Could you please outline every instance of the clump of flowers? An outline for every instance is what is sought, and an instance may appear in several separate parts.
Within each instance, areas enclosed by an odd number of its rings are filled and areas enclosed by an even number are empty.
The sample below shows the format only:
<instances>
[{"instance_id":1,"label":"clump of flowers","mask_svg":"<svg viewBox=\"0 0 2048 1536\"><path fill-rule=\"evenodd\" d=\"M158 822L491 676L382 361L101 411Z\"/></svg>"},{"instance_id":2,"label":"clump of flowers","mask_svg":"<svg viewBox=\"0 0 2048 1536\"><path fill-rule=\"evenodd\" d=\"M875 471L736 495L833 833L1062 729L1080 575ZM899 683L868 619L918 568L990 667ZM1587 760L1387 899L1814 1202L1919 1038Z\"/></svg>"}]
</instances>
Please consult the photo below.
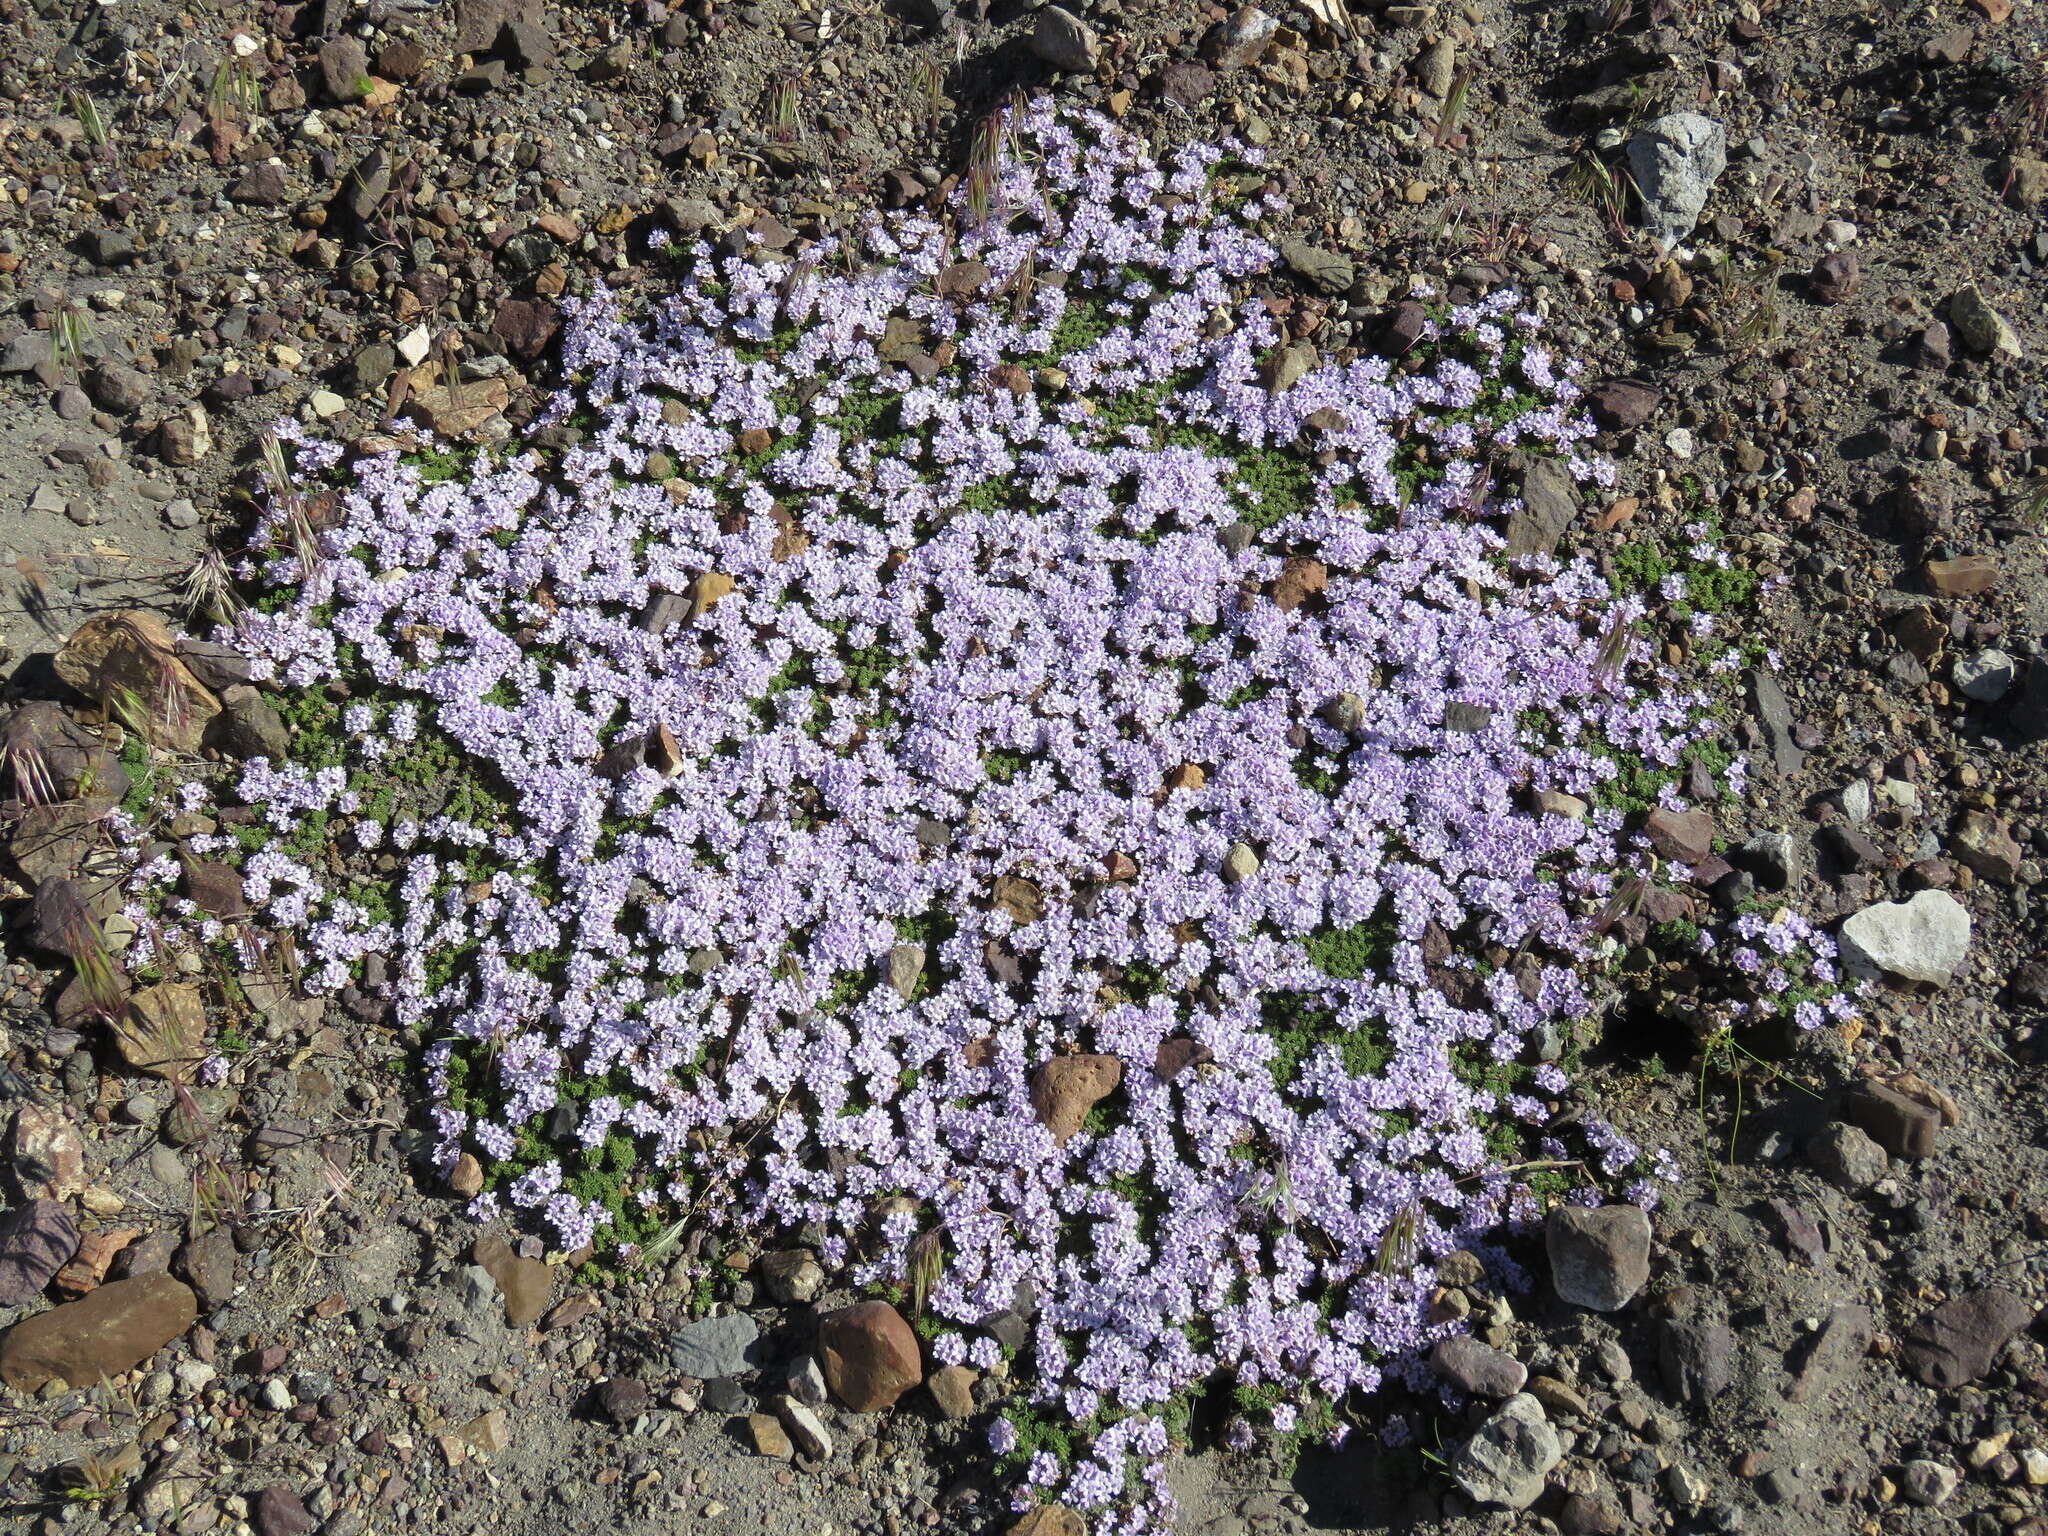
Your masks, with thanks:
<instances>
[{"instance_id":1,"label":"clump of flowers","mask_svg":"<svg viewBox=\"0 0 2048 1536\"><path fill-rule=\"evenodd\" d=\"M1655 593L1615 594L1587 561L1505 555L1512 501L1492 476L1510 453L1557 457L1578 480L1603 482L1573 374L1515 293L1436 310L1411 359L1315 355L1262 282L1276 262L1250 151L1194 145L1162 163L1109 121L1018 110L976 207L880 220L798 256L684 248L673 293L645 315L590 300L572 316L565 386L533 441L462 472L301 441L300 473L334 472L339 515L258 574L280 594L235 630L300 696L298 724L328 760L250 766L240 787L279 843L243 864L250 907L294 933L310 984L355 987L378 955L399 1020L424 1031L441 1160L476 1153L491 1177L474 1210L540 1220L563 1246L645 1243L681 1220L767 1236L808 1224L851 1284L896 1285L915 1269L935 1358L990 1367L1013 1351L984 1322L1022 1316L1027 1408L991 1435L1033 1497L1107 1512L1099 1529L1143 1529L1165 1500L1156 1464L1192 1391L1221 1372L1274 1399L1275 1428L1423 1370L1431 1261L1538 1211L1531 1161L1579 1165L1581 1199L1652 1164L1607 1126L1543 1136L1560 1106L1600 910L1635 859L1620 810L1542 814L1539 791L1592 796L1627 762L1668 774L1703 732L1701 700L1630 628ZM396 861L390 881L336 881L295 837Z\"/></svg>"}]
</instances>

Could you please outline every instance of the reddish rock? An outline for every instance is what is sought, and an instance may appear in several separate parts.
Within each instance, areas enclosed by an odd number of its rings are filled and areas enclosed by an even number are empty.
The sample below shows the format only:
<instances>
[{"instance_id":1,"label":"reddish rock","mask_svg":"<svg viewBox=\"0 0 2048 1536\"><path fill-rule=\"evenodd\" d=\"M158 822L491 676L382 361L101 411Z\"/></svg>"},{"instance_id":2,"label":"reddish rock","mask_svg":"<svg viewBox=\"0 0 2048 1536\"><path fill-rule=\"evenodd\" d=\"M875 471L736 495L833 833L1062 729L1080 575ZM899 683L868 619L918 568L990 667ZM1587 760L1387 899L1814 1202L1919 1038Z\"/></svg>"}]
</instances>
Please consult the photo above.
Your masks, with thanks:
<instances>
[{"instance_id":1,"label":"reddish rock","mask_svg":"<svg viewBox=\"0 0 2048 1536\"><path fill-rule=\"evenodd\" d=\"M490 1237L477 1240L472 1250L472 1261L486 1270L497 1283L504 1299L507 1321L513 1328L528 1328L537 1321L546 1307L553 1280L552 1273L542 1261L519 1257L503 1237Z\"/></svg>"},{"instance_id":2,"label":"reddish rock","mask_svg":"<svg viewBox=\"0 0 2048 1536\"><path fill-rule=\"evenodd\" d=\"M1901 1358L1905 1368L1924 1384L1941 1389L1955 1388L1984 1375L2008 1340L2032 1320L2035 1308L2013 1292L1992 1288L1959 1296L1919 1318L1903 1336Z\"/></svg>"},{"instance_id":3,"label":"reddish rock","mask_svg":"<svg viewBox=\"0 0 2048 1536\"><path fill-rule=\"evenodd\" d=\"M1054 1058L1041 1066L1031 1079L1031 1101L1039 1120L1051 1131L1056 1142L1063 1144L1080 1130L1089 1111L1119 1085L1123 1063L1112 1055L1077 1055Z\"/></svg>"},{"instance_id":4,"label":"reddish rock","mask_svg":"<svg viewBox=\"0 0 2048 1536\"><path fill-rule=\"evenodd\" d=\"M1641 425L1651 417L1661 403L1661 394L1654 386L1630 380L1610 380L1596 386L1587 394L1587 404L1599 425L1612 430L1627 430Z\"/></svg>"},{"instance_id":5,"label":"reddish rock","mask_svg":"<svg viewBox=\"0 0 2048 1536\"><path fill-rule=\"evenodd\" d=\"M1086 1536L1086 1525L1081 1515L1067 1506L1055 1504L1041 1506L1029 1512L1008 1528L1007 1536Z\"/></svg>"},{"instance_id":6,"label":"reddish rock","mask_svg":"<svg viewBox=\"0 0 2048 1536\"><path fill-rule=\"evenodd\" d=\"M1275 604L1284 611L1291 611L1300 607L1312 597L1326 589L1327 571L1322 562L1304 557L1290 557L1283 564L1282 571L1273 583L1272 594Z\"/></svg>"},{"instance_id":7,"label":"reddish rock","mask_svg":"<svg viewBox=\"0 0 2048 1536\"><path fill-rule=\"evenodd\" d=\"M872 1300L826 1313L819 1319L818 1354L827 1385L835 1397L854 1412L876 1412L890 1407L923 1380L921 1357L916 1336L898 1312L889 1304Z\"/></svg>"},{"instance_id":8,"label":"reddish rock","mask_svg":"<svg viewBox=\"0 0 2048 1536\"><path fill-rule=\"evenodd\" d=\"M17 1307L35 1298L80 1247L75 1225L67 1207L55 1200L35 1199L10 1212L0 1224L0 1306Z\"/></svg>"},{"instance_id":9,"label":"reddish rock","mask_svg":"<svg viewBox=\"0 0 2048 1536\"><path fill-rule=\"evenodd\" d=\"M1988 590L1998 582L1999 570L1996 560L1987 556L1964 556L1950 560L1929 560L1925 566L1926 577L1933 590L1943 596L1954 597L1975 595Z\"/></svg>"},{"instance_id":10,"label":"reddish rock","mask_svg":"<svg viewBox=\"0 0 2048 1536\"><path fill-rule=\"evenodd\" d=\"M1816 262L1810 277L1810 292L1817 302L1832 305L1847 302L1861 291L1863 275L1859 258L1853 252L1844 250L1828 254Z\"/></svg>"},{"instance_id":11,"label":"reddish rock","mask_svg":"<svg viewBox=\"0 0 2048 1536\"><path fill-rule=\"evenodd\" d=\"M131 1370L188 1329L197 1317L197 1299L189 1287L161 1273L101 1285L83 1298L21 1321L0 1342L0 1379L19 1392L34 1392L53 1379L79 1389Z\"/></svg>"},{"instance_id":12,"label":"reddish rock","mask_svg":"<svg viewBox=\"0 0 2048 1536\"><path fill-rule=\"evenodd\" d=\"M1712 854L1716 827L1711 813L1698 809L1676 812L1661 807L1647 815L1643 830L1654 851L1662 858L1696 866Z\"/></svg>"}]
</instances>

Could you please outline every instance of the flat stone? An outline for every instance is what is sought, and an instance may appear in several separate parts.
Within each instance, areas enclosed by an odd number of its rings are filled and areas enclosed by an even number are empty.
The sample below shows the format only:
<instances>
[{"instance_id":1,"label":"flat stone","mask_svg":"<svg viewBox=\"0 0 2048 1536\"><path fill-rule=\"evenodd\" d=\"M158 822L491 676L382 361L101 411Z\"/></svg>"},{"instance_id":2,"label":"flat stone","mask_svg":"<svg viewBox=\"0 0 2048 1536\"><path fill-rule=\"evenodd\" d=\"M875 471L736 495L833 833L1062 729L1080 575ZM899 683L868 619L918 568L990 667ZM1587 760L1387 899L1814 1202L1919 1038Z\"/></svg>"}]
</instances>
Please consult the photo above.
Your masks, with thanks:
<instances>
[{"instance_id":1,"label":"flat stone","mask_svg":"<svg viewBox=\"0 0 2048 1536\"><path fill-rule=\"evenodd\" d=\"M775 1402L776 1413L797 1450L814 1462L830 1459L834 1449L834 1440L822 1421L809 1405L784 1395Z\"/></svg>"},{"instance_id":2,"label":"flat stone","mask_svg":"<svg viewBox=\"0 0 2048 1536\"><path fill-rule=\"evenodd\" d=\"M17 1111L8 1147L11 1172L19 1195L26 1200L46 1199L63 1201L82 1195L87 1185L84 1141L76 1124L61 1108L25 1102Z\"/></svg>"},{"instance_id":3,"label":"flat stone","mask_svg":"<svg viewBox=\"0 0 2048 1536\"><path fill-rule=\"evenodd\" d=\"M0 1307L17 1307L32 1301L79 1249L79 1237L68 1207L57 1200L34 1199L8 1212L0 1222Z\"/></svg>"},{"instance_id":4,"label":"flat stone","mask_svg":"<svg viewBox=\"0 0 2048 1536\"><path fill-rule=\"evenodd\" d=\"M57 1379L75 1388L86 1388L135 1368L188 1329L197 1318L197 1301L189 1287L161 1273L103 1284L82 1298L19 1322L0 1341L0 1379L19 1392L32 1392Z\"/></svg>"},{"instance_id":5,"label":"flat stone","mask_svg":"<svg viewBox=\"0 0 2048 1536\"><path fill-rule=\"evenodd\" d=\"M1834 1389L1849 1385L1876 1336L1876 1324L1870 1309L1854 1303L1835 1306L1807 1349L1796 1370L1786 1400L1797 1403L1820 1399Z\"/></svg>"},{"instance_id":6,"label":"flat stone","mask_svg":"<svg viewBox=\"0 0 2048 1536\"><path fill-rule=\"evenodd\" d=\"M1754 709L1770 749L1773 765L1781 776L1790 777L1799 773L1804 765L1805 753L1798 742L1790 706L1774 674L1753 668L1747 675L1747 682Z\"/></svg>"},{"instance_id":7,"label":"flat stone","mask_svg":"<svg viewBox=\"0 0 2048 1536\"><path fill-rule=\"evenodd\" d=\"M136 991L110 1030L124 1062L142 1073L173 1083L189 1083L207 1056L205 1041L206 1026L203 1001L198 986L179 982L160 982Z\"/></svg>"},{"instance_id":8,"label":"flat stone","mask_svg":"<svg viewBox=\"0 0 2048 1536\"><path fill-rule=\"evenodd\" d=\"M2023 1298L2005 1289L1987 1288L1956 1297L1919 1318L1903 1336L1900 1356L1903 1367L1925 1385L1941 1389L1954 1388L1983 1377L2007 1342L2034 1319L2035 1307Z\"/></svg>"},{"instance_id":9,"label":"flat stone","mask_svg":"<svg viewBox=\"0 0 2048 1536\"><path fill-rule=\"evenodd\" d=\"M1512 1356L1468 1335L1458 1334L1440 1340L1431 1351L1431 1364L1454 1388L1469 1395L1491 1398L1509 1398L1521 1391L1528 1380L1527 1368Z\"/></svg>"},{"instance_id":10,"label":"flat stone","mask_svg":"<svg viewBox=\"0 0 2048 1536\"><path fill-rule=\"evenodd\" d=\"M1951 833L1951 847L1955 857L1983 878L2001 884L2011 884L2016 881L2024 856L2022 848L2003 822L1983 812L1966 811L1957 821Z\"/></svg>"},{"instance_id":11,"label":"flat stone","mask_svg":"<svg viewBox=\"0 0 2048 1536\"><path fill-rule=\"evenodd\" d=\"M1698 865L1712 853L1717 826L1711 813L1698 809L1674 811L1659 806L1647 816L1643 830L1654 851L1662 858L1689 865Z\"/></svg>"},{"instance_id":12,"label":"flat stone","mask_svg":"<svg viewBox=\"0 0 2048 1536\"><path fill-rule=\"evenodd\" d=\"M1341 254L1299 239L1292 239L1281 243L1280 253L1286 266L1312 288L1327 295L1339 295L1348 291L1355 278L1353 263Z\"/></svg>"},{"instance_id":13,"label":"flat stone","mask_svg":"<svg viewBox=\"0 0 2048 1536\"><path fill-rule=\"evenodd\" d=\"M752 1317L742 1311L703 1319L678 1328L669 1340L669 1361L679 1372L707 1381L739 1376L759 1366L763 1356L758 1327Z\"/></svg>"},{"instance_id":14,"label":"flat stone","mask_svg":"<svg viewBox=\"0 0 2048 1536\"><path fill-rule=\"evenodd\" d=\"M472 1260L489 1274L502 1295L507 1324L515 1328L525 1329L532 1326L545 1310L553 1282L553 1274L543 1262L518 1256L504 1237L485 1237L477 1240L472 1249Z\"/></svg>"},{"instance_id":15,"label":"flat stone","mask_svg":"<svg viewBox=\"0 0 2048 1536\"><path fill-rule=\"evenodd\" d=\"M1034 1074L1031 1083L1031 1101L1038 1118L1062 1145L1080 1131L1090 1110L1117 1087L1122 1077L1122 1064L1115 1056L1099 1055L1059 1056L1043 1064Z\"/></svg>"},{"instance_id":16,"label":"flat stone","mask_svg":"<svg viewBox=\"0 0 2048 1536\"><path fill-rule=\"evenodd\" d=\"M1882 973L1905 980L1923 982L1945 987L1967 956L1971 939L1971 920L1967 909L1946 891L1923 890L1904 902L1880 903L1860 910L1842 923L1840 933L1842 960L1850 974L1870 978Z\"/></svg>"},{"instance_id":17,"label":"flat stone","mask_svg":"<svg viewBox=\"0 0 2048 1536\"><path fill-rule=\"evenodd\" d=\"M1728 1388L1733 1379L1733 1334L1725 1325L1666 1320L1659 1330L1659 1361L1666 1386L1678 1400L1696 1406L1703 1406Z\"/></svg>"},{"instance_id":18,"label":"flat stone","mask_svg":"<svg viewBox=\"0 0 2048 1536\"><path fill-rule=\"evenodd\" d=\"M933 1372L926 1382L926 1386L941 1417L952 1421L971 1417L975 1411L973 1388L979 1376L972 1368L960 1365L946 1365Z\"/></svg>"},{"instance_id":19,"label":"flat stone","mask_svg":"<svg viewBox=\"0 0 2048 1536\"><path fill-rule=\"evenodd\" d=\"M1552 554L1559 540L1580 514L1579 497L1568 467L1559 458L1529 455L1521 459L1520 506L1508 516L1506 553L1511 560Z\"/></svg>"}]
</instances>

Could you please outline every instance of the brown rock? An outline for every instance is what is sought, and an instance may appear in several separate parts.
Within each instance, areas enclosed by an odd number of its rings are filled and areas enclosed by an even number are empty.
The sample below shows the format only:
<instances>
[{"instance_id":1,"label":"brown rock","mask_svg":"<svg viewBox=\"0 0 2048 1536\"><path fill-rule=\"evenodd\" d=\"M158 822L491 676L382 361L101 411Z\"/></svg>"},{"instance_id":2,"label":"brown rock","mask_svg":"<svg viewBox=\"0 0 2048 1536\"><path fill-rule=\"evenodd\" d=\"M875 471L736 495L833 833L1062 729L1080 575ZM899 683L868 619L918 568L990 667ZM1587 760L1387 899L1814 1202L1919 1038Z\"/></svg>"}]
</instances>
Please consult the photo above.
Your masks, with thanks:
<instances>
[{"instance_id":1,"label":"brown rock","mask_svg":"<svg viewBox=\"0 0 2048 1536\"><path fill-rule=\"evenodd\" d=\"M497 1283L503 1296L508 1324L515 1328L531 1327L546 1308L553 1277L547 1265L540 1261L519 1257L504 1237L479 1238L472 1248L472 1261L484 1268Z\"/></svg>"},{"instance_id":2,"label":"brown rock","mask_svg":"<svg viewBox=\"0 0 2048 1536\"><path fill-rule=\"evenodd\" d=\"M111 1027L121 1057L137 1071L174 1083L188 1083L205 1057L205 1014L199 989L190 983L162 982L141 989L130 998L126 1009Z\"/></svg>"},{"instance_id":3,"label":"brown rock","mask_svg":"<svg viewBox=\"0 0 2048 1536\"><path fill-rule=\"evenodd\" d=\"M1960 817L1950 836L1955 857L1982 877L2003 884L2015 883L2024 852L2003 822L1982 812L1968 811Z\"/></svg>"},{"instance_id":4,"label":"brown rock","mask_svg":"<svg viewBox=\"0 0 2048 1536\"><path fill-rule=\"evenodd\" d=\"M1970 596L1989 590L1999 579L1999 568L1995 559L1988 556L1964 556L1950 560L1931 560L1926 562L1925 573L1930 586L1941 595L1951 597Z\"/></svg>"},{"instance_id":5,"label":"brown rock","mask_svg":"<svg viewBox=\"0 0 2048 1536\"><path fill-rule=\"evenodd\" d=\"M1832 305L1844 303L1855 297L1861 290L1863 277L1860 260L1854 252L1843 250L1823 256L1813 267L1810 278L1810 292L1817 302Z\"/></svg>"},{"instance_id":6,"label":"brown rock","mask_svg":"<svg viewBox=\"0 0 2048 1536\"><path fill-rule=\"evenodd\" d=\"M1190 1069L1213 1059L1213 1052L1198 1041L1185 1037L1171 1037L1161 1041L1155 1052L1154 1072L1162 1080L1171 1082Z\"/></svg>"},{"instance_id":7,"label":"brown rock","mask_svg":"<svg viewBox=\"0 0 2048 1536\"><path fill-rule=\"evenodd\" d=\"M1862 1084L1847 1102L1847 1118L1880 1146L1893 1155L1917 1159L1933 1155L1937 1149L1937 1133L1942 1125L1942 1113L1934 1104L1902 1092L1893 1087L1875 1082Z\"/></svg>"},{"instance_id":8,"label":"brown rock","mask_svg":"<svg viewBox=\"0 0 2048 1536\"><path fill-rule=\"evenodd\" d=\"M963 1365L946 1365L933 1372L926 1385L942 1418L956 1420L971 1417L975 1410L972 1391L979 1374Z\"/></svg>"},{"instance_id":9,"label":"brown rock","mask_svg":"<svg viewBox=\"0 0 2048 1536\"><path fill-rule=\"evenodd\" d=\"M1716 827L1713 816L1709 812L1698 809L1676 812L1660 807L1647 815L1643 830L1654 851L1662 858L1696 866L1712 853Z\"/></svg>"},{"instance_id":10,"label":"brown rock","mask_svg":"<svg viewBox=\"0 0 2048 1536\"><path fill-rule=\"evenodd\" d=\"M457 439L473 433L503 411L510 402L510 386L504 378L499 377L449 385L437 385L415 390L408 397L406 409L409 417L444 439Z\"/></svg>"},{"instance_id":11,"label":"brown rock","mask_svg":"<svg viewBox=\"0 0 2048 1536\"><path fill-rule=\"evenodd\" d=\"M451 1192L465 1198L472 1198L482 1192L484 1181L483 1169L473 1154L465 1152L459 1156L446 1179Z\"/></svg>"},{"instance_id":12,"label":"brown rock","mask_svg":"<svg viewBox=\"0 0 2048 1536\"><path fill-rule=\"evenodd\" d=\"M1044 899L1041 890L1034 882L1019 876L1006 875L997 878L992 889L993 901L997 908L1006 912L1018 925L1027 925L1038 920L1044 913Z\"/></svg>"},{"instance_id":13,"label":"brown rock","mask_svg":"<svg viewBox=\"0 0 2048 1536\"><path fill-rule=\"evenodd\" d=\"M0 1306L15 1307L32 1300L52 1279L79 1248L79 1238L68 1207L55 1200L35 1199L9 1212L0 1222Z\"/></svg>"},{"instance_id":14,"label":"brown rock","mask_svg":"<svg viewBox=\"0 0 2048 1536\"><path fill-rule=\"evenodd\" d=\"M1587 394L1587 403L1598 424L1612 430L1627 430L1640 425L1649 419L1662 401L1661 394L1654 386L1630 380L1610 380L1596 386Z\"/></svg>"},{"instance_id":15,"label":"brown rock","mask_svg":"<svg viewBox=\"0 0 2048 1536\"><path fill-rule=\"evenodd\" d=\"M1038 1069L1031 1082L1031 1101L1040 1121L1051 1131L1056 1142L1062 1145L1081 1129L1088 1112L1119 1085L1123 1065L1117 1057L1106 1055L1073 1055L1053 1058Z\"/></svg>"},{"instance_id":16,"label":"brown rock","mask_svg":"<svg viewBox=\"0 0 2048 1536\"><path fill-rule=\"evenodd\" d=\"M1902 1339L1901 1360L1906 1369L1925 1385L1942 1389L1956 1388L1985 1374L2006 1342L2033 1319L2035 1308L2013 1292L1993 1288L1961 1295L1925 1314L1911 1326Z\"/></svg>"},{"instance_id":17,"label":"brown rock","mask_svg":"<svg viewBox=\"0 0 2048 1536\"><path fill-rule=\"evenodd\" d=\"M1081 1514L1066 1506L1055 1504L1041 1506L1031 1511L1009 1527L1007 1536L1086 1536L1086 1526Z\"/></svg>"},{"instance_id":18,"label":"brown rock","mask_svg":"<svg viewBox=\"0 0 2048 1536\"><path fill-rule=\"evenodd\" d=\"M1305 557L1290 557L1283 564L1282 570L1272 587L1273 601L1284 611L1291 611L1300 607L1312 597L1326 589L1328 571L1322 562Z\"/></svg>"},{"instance_id":19,"label":"brown rock","mask_svg":"<svg viewBox=\"0 0 2048 1536\"><path fill-rule=\"evenodd\" d=\"M125 610L90 619L76 630L53 660L53 668L65 683L96 702L106 704L124 724L163 746L182 753L196 753L208 726L221 709L218 698L199 681L176 652L174 636L157 616L144 610Z\"/></svg>"},{"instance_id":20,"label":"brown rock","mask_svg":"<svg viewBox=\"0 0 2048 1536\"><path fill-rule=\"evenodd\" d=\"M138 1228L124 1228L86 1233L79 1240L77 1251L51 1281L53 1288L67 1297L83 1296L99 1286L116 1256L141 1234Z\"/></svg>"},{"instance_id":21,"label":"brown rock","mask_svg":"<svg viewBox=\"0 0 2048 1536\"><path fill-rule=\"evenodd\" d=\"M131 1370L188 1329L197 1317L196 1297L187 1286L161 1273L102 1285L83 1298L20 1322L0 1342L0 1379L18 1391L33 1392L52 1379L76 1388L88 1387Z\"/></svg>"},{"instance_id":22,"label":"brown rock","mask_svg":"<svg viewBox=\"0 0 2048 1536\"><path fill-rule=\"evenodd\" d=\"M561 319L559 308L543 300L512 299L500 304L492 323L492 336L508 354L529 361L538 357L560 329Z\"/></svg>"},{"instance_id":23,"label":"brown rock","mask_svg":"<svg viewBox=\"0 0 2048 1536\"><path fill-rule=\"evenodd\" d=\"M828 1312L819 1319L818 1353L829 1390L847 1407L858 1412L874 1412L888 1408L923 1379L921 1357L916 1336L898 1312L885 1302L869 1301Z\"/></svg>"}]
</instances>

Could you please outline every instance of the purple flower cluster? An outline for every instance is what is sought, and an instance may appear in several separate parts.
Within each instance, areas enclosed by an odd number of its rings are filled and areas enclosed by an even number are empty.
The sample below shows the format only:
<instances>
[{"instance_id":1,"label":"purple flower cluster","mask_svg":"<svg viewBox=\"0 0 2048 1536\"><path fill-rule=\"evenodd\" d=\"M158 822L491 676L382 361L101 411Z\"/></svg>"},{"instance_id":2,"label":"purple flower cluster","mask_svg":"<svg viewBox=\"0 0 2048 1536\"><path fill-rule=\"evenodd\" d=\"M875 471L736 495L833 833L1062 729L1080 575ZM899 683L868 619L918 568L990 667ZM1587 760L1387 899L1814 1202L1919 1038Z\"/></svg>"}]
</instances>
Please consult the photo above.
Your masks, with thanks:
<instances>
[{"instance_id":1,"label":"purple flower cluster","mask_svg":"<svg viewBox=\"0 0 2048 1536\"><path fill-rule=\"evenodd\" d=\"M263 573L292 597L235 634L293 686L350 683L345 769L252 765L241 791L283 832L310 816L400 862L388 912L372 913L281 853L244 864L250 903L298 933L316 983L338 987L383 953L399 1018L427 1030L443 1159L471 1149L498 1173L477 1209L539 1216L566 1249L677 1217L759 1232L815 1223L826 1260L858 1283L900 1278L913 1243L940 1243L937 1357L993 1365L999 1349L975 1324L1034 1292L1027 1371L1041 1409L1097 1426L1079 1461L1032 1460L1026 1485L1141 1528L1164 1492L1126 1472L1164 1449L1167 1407L1218 1370L1332 1401L1420 1371L1431 1260L1536 1206L1505 1166L1556 1113L1596 908L1631 857L1619 817L1539 814L1537 791L1597 792L1622 752L1670 766L1699 731L1700 700L1639 641L1613 655L1615 599L1588 562L1504 558L1508 500L1485 467L1507 449L1560 456L1581 479L1600 480L1577 384L1513 293L1438 312L1415 371L1344 353L1276 391L1267 368L1290 337L1251 289L1276 258L1220 147L1189 147L1164 164L1110 122L1021 109L984 218L897 216L796 258L689 247L672 295L646 316L586 302L565 342L571 376L544 422L567 449L523 448L443 480L402 459L300 443L299 469L338 477L343 513L314 568L283 559ZM502 812L392 811L370 792L405 752L445 742ZM1072 1056L1115 1058L1114 1090L1067 1110L1043 1069ZM1648 1169L1636 1147L1605 1131L1578 1154L1615 1177ZM603 1147L631 1149L605 1191L584 1176Z\"/></svg>"}]
</instances>

